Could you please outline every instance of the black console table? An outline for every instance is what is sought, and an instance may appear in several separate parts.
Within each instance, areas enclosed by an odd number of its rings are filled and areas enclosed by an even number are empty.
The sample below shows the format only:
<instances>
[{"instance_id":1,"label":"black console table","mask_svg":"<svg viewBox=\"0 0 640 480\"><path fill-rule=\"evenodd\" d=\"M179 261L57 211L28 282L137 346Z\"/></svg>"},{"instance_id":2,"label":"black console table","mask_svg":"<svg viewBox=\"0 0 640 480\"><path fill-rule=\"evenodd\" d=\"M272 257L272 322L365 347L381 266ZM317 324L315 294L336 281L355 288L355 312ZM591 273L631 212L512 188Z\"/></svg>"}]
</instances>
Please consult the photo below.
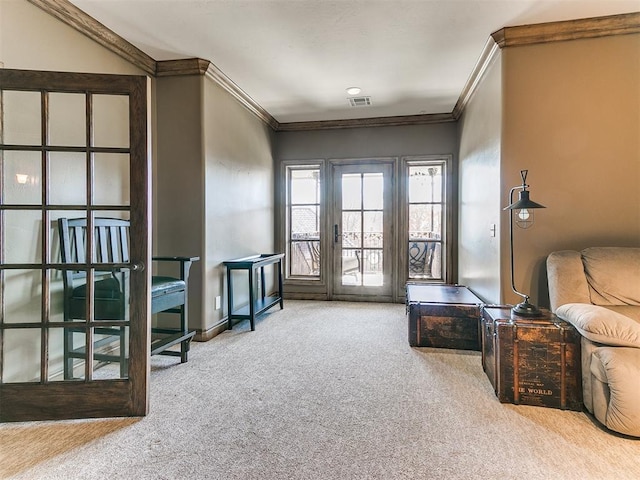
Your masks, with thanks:
<instances>
[{"instance_id":1,"label":"black console table","mask_svg":"<svg viewBox=\"0 0 640 480\"><path fill-rule=\"evenodd\" d=\"M234 319L250 319L251 331L255 331L255 317L278 303L279 303L282 310L284 306L282 294L283 283L282 270L282 260L284 257L284 253L278 254L262 254L223 262L227 269L228 324L228 328L232 330L232 324ZM233 287L231 277L232 270L247 270L248 274L249 298L249 304L246 306L234 311L233 300ZM265 293L265 284L264 267L275 263L278 273L278 290L277 295L267 297ZM255 279L258 269L260 269L260 298L256 298L255 289Z\"/></svg>"}]
</instances>

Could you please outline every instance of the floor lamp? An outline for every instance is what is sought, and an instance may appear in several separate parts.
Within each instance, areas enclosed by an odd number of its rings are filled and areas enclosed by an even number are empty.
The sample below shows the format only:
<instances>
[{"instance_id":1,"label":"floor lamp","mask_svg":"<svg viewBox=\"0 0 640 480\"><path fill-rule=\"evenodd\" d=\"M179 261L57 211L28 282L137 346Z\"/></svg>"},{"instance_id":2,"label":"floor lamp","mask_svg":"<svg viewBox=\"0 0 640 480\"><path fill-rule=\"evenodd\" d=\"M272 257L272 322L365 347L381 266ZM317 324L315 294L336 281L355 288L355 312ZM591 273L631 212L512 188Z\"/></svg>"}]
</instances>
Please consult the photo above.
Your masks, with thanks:
<instances>
[{"instance_id":1,"label":"floor lamp","mask_svg":"<svg viewBox=\"0 0 640 480\"><path fill-rule=\"evenodd\" d=\"M526 229L533 225L534 221L534 214L533 209L546 208L544 206L530 200L528 186L525 181L529 170L521 170L522 185L515 186L510 190L509 197L509 205L503 210L509 210L510 244L511 285L513 292L522 297L524 301L513 307L512 312L518 316L529 317L541 316L541 311L534 305L529 302L529 296L518 291L515 286L514 273L514 231L513 224L515 215L515 223L521 228ZM518 201L513 202L513 195L516 190L520 190Z\"/></svg>"}]
</instances>

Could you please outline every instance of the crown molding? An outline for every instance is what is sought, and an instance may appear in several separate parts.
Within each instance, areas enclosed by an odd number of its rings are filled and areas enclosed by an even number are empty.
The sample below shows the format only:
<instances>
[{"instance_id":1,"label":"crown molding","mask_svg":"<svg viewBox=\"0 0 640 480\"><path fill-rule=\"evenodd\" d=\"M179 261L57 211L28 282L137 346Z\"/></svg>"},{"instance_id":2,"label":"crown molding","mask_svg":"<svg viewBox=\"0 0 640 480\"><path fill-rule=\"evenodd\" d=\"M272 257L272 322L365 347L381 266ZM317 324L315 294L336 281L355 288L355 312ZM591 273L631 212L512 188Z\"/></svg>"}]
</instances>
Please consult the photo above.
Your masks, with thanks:
<instances>
[{"instance_id":1,"label":"crown molding","mask_svg":"<svg viewBox=\"0 0 640 480\"><path fill-rule=\"evenodd\" d=\"M636 33L640 33L640 12L626 14L537 24L510 27L506 27L495 32L489 37L479 58L452 112L453 119L458 120L479 84L487 70L496 57L500 49L510 47L598 37Z\"/></svg>"},{"instance_id":2,"label":"crown molding","mask_svg":"<svg viewBox=\"0 0 640 480\"><path fill-rule=\"evenodd\" d=\"M189 59L158 61L156 64L156 76L160 77L190 75L203 75L205 76L220 86L229 93L240 103L252 113L274 130L278 130L279 124L273 117L217 67L210 61L198 58L191 58Z\"/></svg>"},{"instance_id":3,"label":"crown molding","mask_svg":"<svg viewBox=\"0 0 640 480\"><path fill-rule=\"evenodd\" d=\"M250 111L273 129L278 131L279 125L277 120L273 117L244 91L238 86L217 67L213 63L209 63L205 75L219 85Z\"/></svg>"},{"instance_id":4,"label":"crown molding","mask_svg":"<svg viewBox=\"0 0 640 480\"><path fill-rule=\"evenodd\" d=\"M198 58L188 58L190 59L169 60L156 62L155 76L159 77L187 75L204 75L212 62Z\"/></svg>"},{"instance_id":5,"label":"crown molding","mask_svg":"<svg viewBox=\"0 0 640 480\"><path fill-rule=\"evenodd\" d=\"M506 27L495 32L491 36L500 48L578 39L593 38L607 36L640 33L640 12L600 17L563 21L510 27Z\"/></svg>"},{"instance_id":6,"label":"crown molding","mask_svg":"<svg viewBox=\"0 0 640 480\"><path fill-rule=\"evenodd\" d=\"M78 8L67 0L26 0L47 13L95 41L109 50L123 58L147 73L147 74L155 75L156 63L154 59Z\"/></svg>"},{"instance_id":7,"label":"crown molding","mask_svg":"<svg viewBox=\"0 0 640 480\"><path fill-rule=\"evenodd\" d=\"M444 113L442 114L434 114L414 115L383 117L375 117L356 119L298 122L279 123L277 131L301 131L350 128L366 127L399 126L429 124L451 122L456 121L450 113Z\"/></svg>"},{"instance_id":8,"label":"crown molding","mask_svg":"<svg viewBox=\"0 0 640 480\"><path fill-rule=\"evenodd\" d=\"M481 54L473 69L471 74L464 87L452 112L452 115L455 120L458 120L486 72L488 68L496 58L500 48L493 38L489 37L485 44Z\"/></svg>"}]
</instances>

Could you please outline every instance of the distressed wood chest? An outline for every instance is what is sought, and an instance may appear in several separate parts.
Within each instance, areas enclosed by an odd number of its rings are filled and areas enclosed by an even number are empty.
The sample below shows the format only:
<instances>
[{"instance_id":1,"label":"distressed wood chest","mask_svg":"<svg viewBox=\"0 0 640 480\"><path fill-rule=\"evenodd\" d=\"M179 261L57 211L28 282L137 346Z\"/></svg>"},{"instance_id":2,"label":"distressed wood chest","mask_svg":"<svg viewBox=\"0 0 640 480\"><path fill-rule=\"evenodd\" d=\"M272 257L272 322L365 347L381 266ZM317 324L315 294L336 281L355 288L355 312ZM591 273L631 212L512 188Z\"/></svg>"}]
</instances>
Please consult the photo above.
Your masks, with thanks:
<instances>
[{"instance_id":1,"label":"distressed wood chest","mask_svg":"<svg viewBox=\"0 0 640 480\"><path fill-rule=\"evenodd\" d=\"M417 347L430 347L472 350L480 350L480 322L482 301L465 286L453 285L430 285L408 284L406 293L408 320L408 333L409 345Z\"/></svg>"},{"instance_id":2,"label":"distressed wood chest","mask_svg":"<svg viewBox=\"0 0 640 480\"><path fill-rule=\"evenodd\" d=\"M580 335L572 325L559 319L550 312L546 311L544 317L534 319L512 316L510 308L485 306L483 310L481 323L482 333L482 364L500 402L548 407L581 411L583 407L582 396L581 373Z\"/></svg>"}]
</instances>

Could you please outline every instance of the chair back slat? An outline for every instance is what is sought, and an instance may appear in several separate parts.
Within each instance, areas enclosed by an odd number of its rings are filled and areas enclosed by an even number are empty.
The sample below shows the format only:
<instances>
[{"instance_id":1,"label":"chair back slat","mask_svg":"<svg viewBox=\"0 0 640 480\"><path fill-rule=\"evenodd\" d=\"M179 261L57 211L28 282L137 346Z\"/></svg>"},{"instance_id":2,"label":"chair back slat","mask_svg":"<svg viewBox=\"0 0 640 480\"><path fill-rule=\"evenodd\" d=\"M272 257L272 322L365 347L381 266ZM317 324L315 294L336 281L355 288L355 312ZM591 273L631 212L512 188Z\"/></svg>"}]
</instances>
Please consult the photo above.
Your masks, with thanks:
<instances>
[{"instance_id":1,"label":"chair back slat","mask_svg":"<svg viewBox=\"0 0 640 480\"><path fill-rule=\"evenodd\" d=\"M119 230L120 239L118 243L122 249L122 262L129 262L129 258L128 229L125 227L120 227Z\"/></svg>"},{"instance_id":2,"label":"chair back slat","mask_svg":"<svg viewBox=\"0 0 640 480\"><path fill-rule=\"evenodd\" d=\"M125 263L129 261L129 220L106 218L95 218L94 223L94 229L93 244L91 250L94 263ZM82 264L86 263L88 250L86 245L87 235L87 218L79 218L73 219L59 218L58 223L61 246L61 255L62 263L73 263ZM84 283L87 273L83 270L64 270L63 275L63 281L66 293L72 291L74 287L74 282ZM97 276L102 274L96 271Z\"/></svg>"},{"instance_id":3,"label":"chair back slat","mask_svg":"<svg viewBox=\"0 0 640 480\"><path fill-rule=\"evenodd\" d=\"M70 225L70 229L72 233L73 243L71 246L71 255L68 262L73 263L83 263L86 261L85 250L85 229Z\"/></svg>"}]
</instances>

